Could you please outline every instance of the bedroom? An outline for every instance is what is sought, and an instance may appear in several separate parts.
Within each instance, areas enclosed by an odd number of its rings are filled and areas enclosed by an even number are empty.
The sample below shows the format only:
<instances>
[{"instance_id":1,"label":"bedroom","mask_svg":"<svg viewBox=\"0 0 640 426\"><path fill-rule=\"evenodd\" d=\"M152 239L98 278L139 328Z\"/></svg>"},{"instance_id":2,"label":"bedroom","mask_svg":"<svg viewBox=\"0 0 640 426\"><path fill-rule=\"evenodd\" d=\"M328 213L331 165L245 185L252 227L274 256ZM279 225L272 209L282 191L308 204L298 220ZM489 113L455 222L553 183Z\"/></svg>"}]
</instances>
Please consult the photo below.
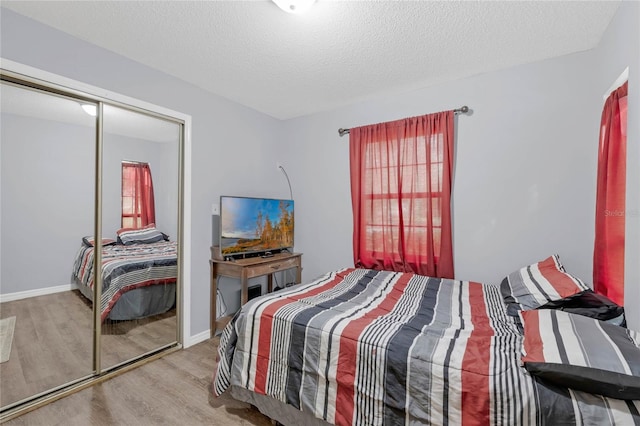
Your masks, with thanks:
<instances>
[{"instance_id":1,"label":"bedroom","mask_svg":"<svg viewBox=\"0 0 640 426\"><path fill-rule=\"evenodd\" d=\"M602 95L626 66L630 68L630 117L638 107L638 87L637 4L623 2L595 49L476 75L409 92L406 96L387 95L319 113L282 121L200 90L194 86L16 14L8 9L2 9L2 57L187 113L193 116L191 281L190 332L186 338L198 341L209 335L208 270L211 206L219 195L236 193L252 196L288 197L288 186L274 166L278 162L284 164L291 178L299 221L296 226L296 250L304 253L304 280L351 263L351 210L348 183L348 141L337 136L337 129L427 113L469 104L475 114L458 118L454 222L456 277L493 283L514 269L558 251L567 269L588 282L591 272L594 194L597 135ZM640 290L628 284L639 279L638 218L629 214L627 240L627 298L638 301ZM638 128L630 120L628 150L628 182L638 182ZM230 182L218 189L216 182L226 182L236 167L226 159L242 156L253 172L249 182ZM629 212L638 211L639 195L628 185ZM640 313L628 310L630 325L640 328Z\"/></svg>"}]
</instances>

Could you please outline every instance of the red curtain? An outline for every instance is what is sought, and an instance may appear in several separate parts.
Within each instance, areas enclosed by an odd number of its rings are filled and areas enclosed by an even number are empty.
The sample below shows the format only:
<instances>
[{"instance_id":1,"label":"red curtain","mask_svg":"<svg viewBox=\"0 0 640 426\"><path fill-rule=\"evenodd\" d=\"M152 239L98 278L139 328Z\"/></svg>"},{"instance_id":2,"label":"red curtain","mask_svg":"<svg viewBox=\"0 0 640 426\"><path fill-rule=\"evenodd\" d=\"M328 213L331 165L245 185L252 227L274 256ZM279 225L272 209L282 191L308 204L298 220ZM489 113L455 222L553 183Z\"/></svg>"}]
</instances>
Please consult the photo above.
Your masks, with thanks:
<instances>
[{"instance_id":1,"label":"red curtain","mask_svg":"<svg viewBox=\"0 0 640 426\"><path fill-rule=\"evenodd\" d=\"M595 234L593 276L594 290L598 293L606 296L620 305L624 305L624 255L625 233L625 199L626 177L626 127L627 93L628 84L626 83L611 93L606 102L602 113L598 159Z\"/></svg>"},{"instance_id":2,"label":"red curtain","mask_svg":"<svg viewBox=\"0 0 640 426\"><path fill-rule=\"evenodd\" d=\"M354 231L353 240L354 262L357 267L418 273L422 275L450 278L454 276L450 203L453 161L454 115L453 110L439 113L350 129L350 165Z\"/></svg>"},{"instance_id":3,"label":"red curtain","mask_svg":"<svg viewBox=\"0 0 640 426\"><path fill-rule=\"evenodd\" d=\"M150 167L148 163L122 163L122 227L140 228L150 224L155 223L155 208L153 184Z\"/></svg>"}]
</instances>

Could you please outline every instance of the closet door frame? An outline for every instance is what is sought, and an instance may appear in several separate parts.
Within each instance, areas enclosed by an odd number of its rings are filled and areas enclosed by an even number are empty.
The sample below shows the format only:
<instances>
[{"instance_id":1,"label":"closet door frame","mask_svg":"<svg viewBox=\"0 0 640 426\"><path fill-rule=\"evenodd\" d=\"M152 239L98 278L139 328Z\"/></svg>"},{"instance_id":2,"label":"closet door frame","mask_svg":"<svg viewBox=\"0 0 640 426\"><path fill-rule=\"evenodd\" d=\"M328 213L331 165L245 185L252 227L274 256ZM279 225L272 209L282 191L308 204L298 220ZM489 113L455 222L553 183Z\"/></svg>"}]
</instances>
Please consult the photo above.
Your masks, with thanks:
<instances>
[{"instance_id":1,"label":"closet door frame","mask_svg":"<svg viewBox=\"0 0 640 426\"><path fill-rule=\"evenodd\" d=\"M86 84L9 60L1 59L0 74L2 81L87 102L97 104L95 150L96 154L95 175L94 233L96 248L95 253L94 266L101 264L102 232L102 155L103 105L112 105L174 123L180 125L178 157L178 212L177 216L178 228L178 284L176 288L177 328L176 333L177 343L166 345L132 360L106 369L102 368L100 359L101 341L101 324L99 304L93 303L93 374L89 377L73 380L66 384L44 392L7 409L0 407L0 422L8 420L73 393L120 374L179 349L190 346L188 340L190 329L190 299L191 193L191 116L143 101ZM100 300L100 293L102 282L101 274L95 274L94 300Z\"/></svg>"}]
</instances>

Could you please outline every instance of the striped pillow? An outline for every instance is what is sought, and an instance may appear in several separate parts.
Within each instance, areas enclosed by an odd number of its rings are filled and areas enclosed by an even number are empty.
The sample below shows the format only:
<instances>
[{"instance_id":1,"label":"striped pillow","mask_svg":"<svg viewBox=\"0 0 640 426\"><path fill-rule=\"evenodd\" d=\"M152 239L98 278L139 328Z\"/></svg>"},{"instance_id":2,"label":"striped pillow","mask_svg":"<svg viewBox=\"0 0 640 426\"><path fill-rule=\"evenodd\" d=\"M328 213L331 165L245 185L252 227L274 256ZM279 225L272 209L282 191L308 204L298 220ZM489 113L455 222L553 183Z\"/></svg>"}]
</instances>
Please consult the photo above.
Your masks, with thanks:
<instances>
[{"instance_id":1,"label":"striped pillow","mask_svg":"<svg viewBox=\"0 0 640 426\"><path fill-rule=\"evenodd\" d=\"M164 234L154 227L149 226L139 229L122 229L117 232L119 242L125 245L138 244L148 244L164 240Z\"/></svg>"},{"instance_id":2,"label":"striped pillow","mask_svg":"<svg viewBox=\"0 0 640 426\"><path fill-rule=\"evenodd\" d=\"M639 400L640 396L640 333L591 318L555 310L534 310L519 312L524 326L524 340L522 360L526 369L532 374L557 385L613 398Z\"/></svg>"},{"instance_id":3,"label":"striped pillow","mask_svg":"<svg viewBox=\"0 0 640 426\"><path fill-rule=\"evenodd\" d=\"M565 272L559 260L558 255L552 255L543 261L530 265L512 273L505 277L501 283L501 291L510 315L517 316L517 310L535 309L549 303L590 289L587 285L579 279Z\"/></svg>"}]
</instances>

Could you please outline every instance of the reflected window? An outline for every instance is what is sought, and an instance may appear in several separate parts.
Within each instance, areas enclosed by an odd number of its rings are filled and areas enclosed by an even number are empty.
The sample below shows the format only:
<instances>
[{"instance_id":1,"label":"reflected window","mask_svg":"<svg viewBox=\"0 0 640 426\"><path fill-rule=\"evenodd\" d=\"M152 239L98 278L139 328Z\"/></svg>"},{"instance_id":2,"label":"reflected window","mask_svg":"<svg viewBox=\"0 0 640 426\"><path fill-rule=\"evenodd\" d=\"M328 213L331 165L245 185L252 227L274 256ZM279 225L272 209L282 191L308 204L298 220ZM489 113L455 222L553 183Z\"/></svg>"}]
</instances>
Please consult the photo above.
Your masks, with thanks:
<instances>
[{"instance_id":1,"label":"reflected window","mask_svg":"<svg viewBox=\"0 0 640 426\"><path fill-rule=\"evenodd\" d=\"M134 162L122 162L122 216L121 225L124 228L140 228L155 223L155 208L153 184L150 166L148 163Z\"/></svg>"}]
</instances>

